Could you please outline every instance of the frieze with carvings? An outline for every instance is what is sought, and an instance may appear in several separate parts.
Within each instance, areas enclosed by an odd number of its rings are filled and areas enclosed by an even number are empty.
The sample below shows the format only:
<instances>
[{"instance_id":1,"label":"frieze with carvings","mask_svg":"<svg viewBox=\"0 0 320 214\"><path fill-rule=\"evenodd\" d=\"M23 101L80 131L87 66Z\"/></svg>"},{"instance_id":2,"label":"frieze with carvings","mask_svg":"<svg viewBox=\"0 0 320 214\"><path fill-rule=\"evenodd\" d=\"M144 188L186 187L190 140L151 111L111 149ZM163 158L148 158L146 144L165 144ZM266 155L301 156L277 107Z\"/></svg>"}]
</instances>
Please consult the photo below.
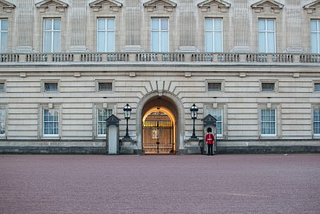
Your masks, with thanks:
<instances>
[{"instance_id":1,"label":"frieze with carvings","mask_svg":"<svg viewBox=\"0 0 320 214\"><path fill-rule=\"evenodd\" d=\"M315 0L317 1L314 1L308 4L303 7L307 12L308 14L312 14L316 12L318 12L319 14L320 10L320 0Z\"/></svg>"},{"instance_id":2,"label":"frieze with carvings","mask_svg":"<svg viewBox=\"0 0 320 214\"><path fill-rule=\"evenodd\" d=\"M0 7L4 9L2 10L7 13L11 13L16 6L13 4L9 2L4 0L0 0Z\"/></svg>"},{"instance_id":3,"label":"frieze with carvings","mask_svg":"<svg viewBox=\"0 0 320 214\"><path fill-rule=\"evenodd\" d=\"M97 12L101 11L104 7L109 8L109 10L114 12L118 12L123 5L123 4L115 0L97 0L92 2L88 5L93 9L93 12Z\"/></svg>"},{"instance_id":4,"label":"frieze with carvings","mask_svg":"<svg viewBox=\"0 0 320 214\"><path fill-rule=\"evenodd\" d=\"M198 4L198 6L201 10L203 12L211 12L218 11L224 13L228 11L228 10L231 6L231 4L223 0L206 0Z\"/></svg>"},{"instance_id":5,"label":"frieze with carvings","mask_svg":"<svg viewBox=\"0 0 320 214\"><path fill-rule=\"evenodd\" d=\"M251 5L251 7L255 12L256 13L272 13L279 14L282 9L283 9L284 5L276 1L272 0L263 0Z\"/></svg>"},{"instance_id":6,"label":"frieze with carvings","mask_svg":"<svg viewBox=\"0 0 320 214\"><path fill-rule=\"evenodd\" d=\"M149 12L158 11L162 11L173 12L177 5L175 2L168 0L151 0L143 4L143 5L146 9Z\"/></svg>"},{"instance_id":7,"label":"frieze with carvings","mask_svg":"<svg viewBox=\"0 0 320 214\"><path fill-rule=\"evenodd\" d=\"M55 10L53 11L61 13L65 12L68 7L68 4L60 0L44 0L39 2L35 5L37 9L38 8L41 13L48 12L52 10Z\"/></svg>"}]
</instances>

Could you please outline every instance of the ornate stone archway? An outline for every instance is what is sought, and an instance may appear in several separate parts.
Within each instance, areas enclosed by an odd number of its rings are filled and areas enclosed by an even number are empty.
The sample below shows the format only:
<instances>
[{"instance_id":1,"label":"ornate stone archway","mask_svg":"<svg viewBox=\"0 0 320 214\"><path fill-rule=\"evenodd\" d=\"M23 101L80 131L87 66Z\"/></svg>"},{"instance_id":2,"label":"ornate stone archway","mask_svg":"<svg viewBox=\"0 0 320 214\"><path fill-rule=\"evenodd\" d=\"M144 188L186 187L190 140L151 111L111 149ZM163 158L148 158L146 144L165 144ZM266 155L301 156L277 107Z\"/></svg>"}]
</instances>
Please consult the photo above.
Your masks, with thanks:
<instances>
[{"instance_id":1,"label":"ornate stone archway","mask_svg":"<svg viewBox=\"0 0 320 214\"><path fill-rule=\"evenodd\" d=\"M143 118L150 109L159 107L167 110L171 112L171 117L174 117L175 125L174 123L175 129L175 146L174 151L179 153L179 150L183 149L184 129L184 111L182 103L176 96L169 92L164 91L159 97L159 92L155 91L149 93L142 98L138 104L137 109L137 117L136 121L137 127L137 144L138 148L142 153L143 145Z\"/></svg>"}]
</instances>

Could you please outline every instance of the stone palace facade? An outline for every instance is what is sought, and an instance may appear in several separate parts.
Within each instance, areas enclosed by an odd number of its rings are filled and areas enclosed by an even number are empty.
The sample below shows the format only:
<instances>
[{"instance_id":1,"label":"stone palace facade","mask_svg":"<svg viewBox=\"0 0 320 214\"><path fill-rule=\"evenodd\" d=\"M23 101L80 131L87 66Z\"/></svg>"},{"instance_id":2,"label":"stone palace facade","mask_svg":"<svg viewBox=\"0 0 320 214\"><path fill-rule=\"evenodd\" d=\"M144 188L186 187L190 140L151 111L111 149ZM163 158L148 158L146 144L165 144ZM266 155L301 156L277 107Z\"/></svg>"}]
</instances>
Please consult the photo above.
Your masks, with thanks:
<instances>
[{"instance_id":1,"label":"stone palace facade","mask_svg":"<svg viewBox=\"0 0 320 214\"><path fill-rule=\"evenodd\" d=\"M218 152L250 152L297 151L320 152L320 0L118 0L0 0L0 152L63 153L104 153L109 148L106 144L106 119L112 114L119 119L119 135L118 153L200 153L204 131L202 119L210 114L216 118L216 133L218 140ZM127 103L132 109L128 125L129 143L122 140L126 133L126 122L123 109ZM194 103L199 109L195 121L195 134L198 140L189 140L193 133L193 120L189 109Z\"/></svg>"}]
</instances>

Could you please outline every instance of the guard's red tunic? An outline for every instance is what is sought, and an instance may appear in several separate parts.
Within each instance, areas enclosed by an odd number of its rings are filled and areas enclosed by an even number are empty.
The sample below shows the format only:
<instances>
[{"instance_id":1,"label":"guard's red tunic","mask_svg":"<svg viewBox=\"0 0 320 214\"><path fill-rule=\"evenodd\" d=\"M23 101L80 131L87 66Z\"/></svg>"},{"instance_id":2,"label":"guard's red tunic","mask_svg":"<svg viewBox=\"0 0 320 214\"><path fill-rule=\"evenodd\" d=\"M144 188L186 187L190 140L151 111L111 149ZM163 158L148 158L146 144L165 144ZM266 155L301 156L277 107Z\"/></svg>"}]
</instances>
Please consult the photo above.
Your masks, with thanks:
<instances>
[{"instance_id":1,"label":"guard's red tunic","mask_svg":"<svg viewBox=\"0 0 320 214\"><path fill-rule=\"evenodd\" d=\"M215 139L213 134L209 133L207 133L206 136L206 140L207 144L213 144L213 143Z\"/></svg>"}]
</instances>

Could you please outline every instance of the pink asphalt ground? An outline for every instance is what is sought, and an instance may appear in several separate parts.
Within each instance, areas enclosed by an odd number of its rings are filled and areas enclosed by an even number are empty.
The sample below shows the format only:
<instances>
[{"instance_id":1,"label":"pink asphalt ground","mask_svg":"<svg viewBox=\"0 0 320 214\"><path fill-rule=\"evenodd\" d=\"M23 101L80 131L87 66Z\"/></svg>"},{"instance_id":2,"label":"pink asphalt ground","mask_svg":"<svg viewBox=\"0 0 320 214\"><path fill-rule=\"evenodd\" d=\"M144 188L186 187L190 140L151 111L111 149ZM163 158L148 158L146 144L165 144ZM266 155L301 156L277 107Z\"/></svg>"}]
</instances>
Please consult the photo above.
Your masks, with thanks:
<instances>
[{"instance_id":1,"label":"pink asphalt ground","mask_svg":"<svg viewBox=\"0 0 320 214\"><path fill-rule=\"evenodd\" d=\"M40 213L160 213L287 213L315 213L320 214L320 155L313 155L219 155L211 157L205 156L139 156L45 155L0 155L0 214L11 213L15 214Z\"/></svg>"}]
</instances>

